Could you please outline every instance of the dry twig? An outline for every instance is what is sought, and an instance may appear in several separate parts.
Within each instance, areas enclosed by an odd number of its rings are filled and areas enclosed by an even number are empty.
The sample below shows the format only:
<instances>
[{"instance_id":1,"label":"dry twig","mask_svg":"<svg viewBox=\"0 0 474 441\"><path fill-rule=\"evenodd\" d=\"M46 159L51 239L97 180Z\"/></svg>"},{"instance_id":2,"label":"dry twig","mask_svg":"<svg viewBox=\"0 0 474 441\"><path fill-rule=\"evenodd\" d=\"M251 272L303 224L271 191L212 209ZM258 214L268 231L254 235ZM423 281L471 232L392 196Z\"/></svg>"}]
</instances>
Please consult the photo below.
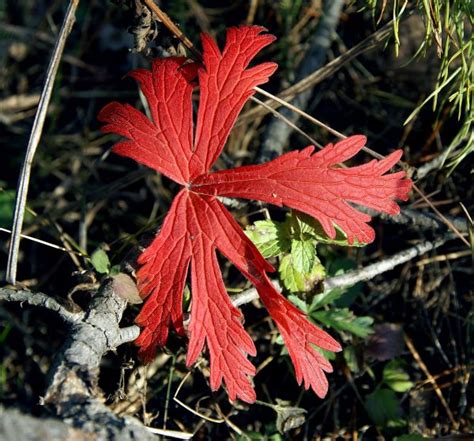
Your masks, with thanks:
<instances>
[{"instance_id":1,"label":"dry twig","mask_svg":"<svg viewBox=\"0 0 474 441\"><path fill-rule=\"evenodd\" d=\"M39 104L31 132L26 154L19 180L16 199L12 231L13 231L9 249L6 278L9 283L16 284L16 279L19 248L26 204L29 183L32 164L41 136L56 76L63 52L67 38L72 28L75 18L75 13L80 0L71 0L68 7L46 74L46 78L41 95Z\"/></svg>"}]
</instances>

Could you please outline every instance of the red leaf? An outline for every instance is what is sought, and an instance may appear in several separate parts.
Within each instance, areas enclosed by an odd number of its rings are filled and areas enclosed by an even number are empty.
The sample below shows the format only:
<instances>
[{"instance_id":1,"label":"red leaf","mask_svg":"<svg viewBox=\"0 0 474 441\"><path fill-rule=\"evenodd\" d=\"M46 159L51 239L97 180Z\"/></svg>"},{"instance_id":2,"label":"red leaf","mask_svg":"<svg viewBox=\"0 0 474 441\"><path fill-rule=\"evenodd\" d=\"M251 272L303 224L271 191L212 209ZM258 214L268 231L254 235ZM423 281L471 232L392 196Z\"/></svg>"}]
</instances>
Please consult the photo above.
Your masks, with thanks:
<instances>
[{"instance_id":1,"label":"red leaf","mask_svg":"<svg viewBox=\"0 0 474 441\"><path fill-rule=\"evenodd\" d=\"M256 397L251 382L255 369L246 356L255 354L255 346L243 327L241 312L229 301L215 252L220 251L255 285L263 302L280 330L294 365L298 382L310 387L321 397L327 393L328 384L324 372L332 372L331 365L312 345L331 351L338 351L342 348L332 337L308 321L306 316L274 289L266 273L275 270L260 254L216 196L223 195L258 199L299 209L317 217L329 235L334 236L334 223L343 228L350 240L371 241L375 233L366 223L371 218L350 207L349 201L394 214L399 210L393 199L406 199L411 184L402 173L383 175L400 158L398 151L383 160L348 169L337 168L336 164L355 155L365 143L365 137L355 136L312 155L313 147L285 155L267 164L245 167L209 174L209 170L219 155L239 112L256 85L266 82L277 66L269 62L248 69L252 57L275 38L261 34L263 28L250 26L228 29L227 42L222 54L209 36L203 35L204 64L199 71L200 97L196 133L193 141L191 96L196 65L177 58L154 61L152 71L140 70L131 73L139 82L148 103L153 121L129 105L111 103L100 112L99 119L108 123L102 130L119 134L129 139L116 145L113 151L156 169L186 187L178 193L157 237L139 258L138 284L141 295L146 301L135 322L144 329L136 342L145 361L153 359L157 347L166 344L170 323L180 334L184 333L182 304L184 286L190 265L192 298L189 329L190 336L187 363L192 365L206 345L210 354L211 388L216 390L224 381L231 399L239 398L252 403Z\"/></svg>"},{"instance_id":2,"label":"red leaf","mask_svg":"<svg viewBox=\"0 0 474 441\"><path fill-rule=\"evenodd\" d=\"M405 172L383 175L401 158L402 150L396 151L381 161L373 160L367 164L350 168L334 167L339 163L354 156L366 143L366 137L359 135L350 137L334 145L330 144L320 151L313 154L314 147L310 146L301 151L294 151L265 164L240 167L201 176L193 182L193 190L197 192L217 196L237 197L264 201L280 206L287 206L304 212L318 219L327 234L333 239L336 234L334 224L338 225L347 235L350 244L356 239L364 243L372 242L375 237L374 230L366 224L372 217L356 210L347 202L351 202L394 215L399 212L399 207L393 199L407 200L412 181L404 178Z\"/></svg>"},{"instance_id":3,"label":"red leaf","mask_svg":"<svg viewBox=\"0 0 474 441\"><path fill-rule=\"evenodd\" d=\"M254 87L268 81L268 77L273 74L277 67L275 63L264 63L247 69L250 62L261 49L275 40L274 36L268 34L260 35L266 28L255 26L228 29L225 49L222 53L210 36L206 34L202 34L203 54L203 61L204 67L199 70L200 102L197 119L195 146L195 153L191 167L192 179L208 171L220 154L238 115L243 106L249 97L254 94Z\"/></svg>"},{"instance_id":4,"label":"red leaf","mask_svg":"<svg viewBox=\"0 0 474 441\"><path fill-rule=\"evenodd\" d=\"M312 345L317 346L328 351L338 352L342 350L341 345L325 332L313 324L309 322L303 313L273 288L269 280L266 284L256 285L261 299L273 319L276 323L286 345L294 366L297 380L299 384L304 380L305 389L311 387L321 399L327 394L328 382L324 372L333 372L332 366Z\"/></svg>"},{"instance_id":5,"label":"red leaf","mask_svg":"<svg viewBox=\"0 0 474 441\"><path fill-rule=\"evenodd\" d=\"M138 286L143 299L148 298L136 320L136 324L144 328L135 343L140 346L140 354L144 361L151 361L155 356L157 346L165 345L168 335L168 328L171 320L178 333L184 334L182 312L183 291L192 250L187 225L186 213L184 209L186 202L186 192L181 191L175 199L158 235L149 247L143 252L138 261L142 265L137 274Z\"/></svg>"},{"instance_id":6,"label":"red leaf","mask_svg":"<svg viewBox=\"0 0 474 441\"><path fill-rule=\"evenodd\" d=\"M118 154L128 157L160 172L179 183L183 184L189 181L189 164L192 153L192 102L191 98L193 87L191 80L195 76L197 65L193 63L183 65L185 58L179 57L171 57L164 60L155 60L152 65L152 71L140 69L134 71L129 74L138 81L147 100L153 120L152 122L143 114L129 105L113 102L104 107L98 115L98 120L108 123L101 131L117 133L129 139L114 146L113 151Z\"/></svg>"}]
</instances>

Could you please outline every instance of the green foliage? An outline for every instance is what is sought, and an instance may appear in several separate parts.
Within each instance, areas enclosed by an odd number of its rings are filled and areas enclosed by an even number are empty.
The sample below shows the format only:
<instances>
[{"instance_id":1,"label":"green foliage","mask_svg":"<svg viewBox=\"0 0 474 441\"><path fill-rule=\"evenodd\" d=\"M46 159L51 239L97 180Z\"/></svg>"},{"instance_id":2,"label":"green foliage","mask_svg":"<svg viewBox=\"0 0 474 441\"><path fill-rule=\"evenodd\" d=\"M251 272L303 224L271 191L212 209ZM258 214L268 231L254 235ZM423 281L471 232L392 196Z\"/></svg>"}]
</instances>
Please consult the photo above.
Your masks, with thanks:
<instances>
[{"instance_id":1,"label":"green foliage","mask_svg":"<svg viewBox=\"0 0 474 441\"><path fill-rule=\"evenodd\" d=\"M266 257L280 257L279 274L284 287L291 293L288 298L313 320L340 332L364 339L373 332L373 318L368 316L356 316L350 307L359 293L359 288L355 286L349 296L347 290L335 289L319 294L314 294L315 279L319 281L324 277L326 271L320 262L317 252L318 243L327 243L342 246L348 245L341 231L334 240L326 237L317 222L296 212L288 215L283 223L269 220L257 222L246 232ZM380 427L402 428L407 423L402 417L401 407L397 394L409 391L413 386L401 360L390 361L384 368L382 379L374 391L365 397L364 404L371 419ZM357 348L353 346L346 346L343 355L351 372L357 373L361 371L363 363L358 357ZM354 265L343 259L334 259L329 266L329 274L342 274ZM313 296L300 297L297 293L313 291ZM328 359L336 355L325 351L319 351ZM372 378L376 377L372 372Z\"/></svg>"},{"instance_id":2,"label":"green foliage","mask_svg":"<svg viewBox=\"0 0 474 441\"><path fill-rule=\"evenodd\" d=\"M474 151L474 62L474 41L472 33L474 21L474 3L470 0L456 0L452 1L436 0L408 1L393 0L389 2L385 0L365 0L364 2L373 12L374 17L382 17L385 11L392 10L393 24L396 54L400 45L399 28L401 18L406 15L409 10L417 9L419 14L423 17L425 28L424 39L416 54L424 53L429 47L435 47L441 62L436 85L432 93L419 105L407 119L407 124L428 102L432 102L433 110L439 113L441 109L447 107L452 114L456 114L461 123L459 131L443 154L445 162L451 170L455 167L468 155Z\"/></svg>"},{"instance_id":3,"label":"green foliage","mask_svg":"<svg viewBox=\"0 0 474 441\"><path fill-rule=\"evenodd\" d=\"M276 257L289 249L290 245L289 237L285 232L284 223L268 220L264 220L262 221L257 221L251 226L247 228L246 232L247 236L251 239L265 258Z\"/></svg>"},{"instance_id":4,"label":"green foliage","mask_svg":"<svg viewBox=\"0 0 474 441\"><path fill-rule=\"evenodd\" d=\"M382 427L397 427L405 425L405 423L402 419L402 414L399 401L394 391L386 388L378 388L373 392L366 396L364 404L370 417L377 426Z\"/></svg>"},{"instance_id":5,"label":"green foliage","mask_svg":"<svg viewBox=\"0 0 474 441\"><path fill-rule=\"evenodd\" d=\"M347 331L356 336L363 338L365 338L370 335L373 331L372 327L374 319L367 316L359 317L355 316L353 312L347 308L343 308L341 309L334 309L318 311L313 313L312 316L313 317L320 322L330 327L340 331Z\"/></svg>"},{"instance_id":6,"label":"green foliage","mask_svg":"<svg viewBox=\"0 0 474 441\"><path fill-rule=\"evenodd\" d=\"M406 422L402 417L401 405L397 394L406 392L413 387L413 382L411 382L409 376L405 370L403 361L399 359L394 359L385 365L383 371L382 380L373 392L367 395L364 402L367 412L376 425L380 427L402 427L406 426Z\"/></svg>"},{"instance_id":7,"label":"green foliage","mask_svg":"<svg viewBox=\"0 0 474 441\"><path fill-rule=\"evenodd\" d=\"M284 256L281 260L279 269L280 277L286 289L291 292L310 292L325 276L325 271L318 258L314 255L310 267L308 261L304 261L300 254L291 254Z\"/></svg>"},{"instance_id":8,"label":"green foliage","mask_svg":"<svg viewBox=\"0 0 474 441\"><path fill-rule=\"evenodd\" d=\"M4 187L6 183L0 180L0 228L10 229L12 225L15 202L16 191L11 189L5 189ZM24 222L27 223L30 221L32 217L30 212L26 209Z\"/></svg>"},{"instance_id":9,"label":"green foliage","mask_svg":"<svg viewBox=\"0 0 474 441\"><path fill-rule=\"evenodd\" d=\"M383 383L384 383L395 392L405 392L409 390L413 387L413 382L411 382L408 373L404 370L404 366L401 360L396 359L391 361L384 367L383 374Z\"/></svg>"},{"instance_id":10,"label":"green foliage","mask_svg":"<svg viewBox=\"0 0 474 441\"><path fill-rule=\"evenodd\" d=\"M5 342L13 327L9 322L3 322L3 328L0 333L0 345L5 343Z\"/></svg>"},{"instance_id":11,"label":"green foliage","mask_svg":"<svg viewBox=\"0 0 474 441\"><path fill-rule=\"evenodd\" d=\"M317 244L326 244L344 246L349 246L346 236L341 230L337 229L336 237L332 239L325 234L319 222L309 216L292 210L283 222L268 220L258 221L247 229L246 234L254 243L265 258L280 257L279 274L284 287L292 293L300 292L307 293L313 291L326 276L326 272L317 254ZM357 243L351 246L365 246Z\"/></svg>"},{"instance_id":12,"label":"green foliage","mask_svg":"<svg viewBox=\"0 0 474 441\"><path fill-rule=\"evenodd\" d=\"M15 190L2 190L0 193L0 227L5 228L10 228L12 223L14 207L15 199Z\"/></svg>"},{"instance_id":13,"label":"green foliage","mask_svg":"<svg viewBox=\"0 0 474 441\"><path fill-rule=\"evenodd\" d=\"M373 332L373 318L366 316L358 317L349 308L359 293L359 286L354 287L348 290L334 289L318 294L322 282L326 276L326 269L322 264L318 255L318 244L325 244L343 246L349 246L346 236L341 230L337 230L336 238L332 239L327 236L318 222L309 216L295 211L289 212L283 222L269 220L257 221L251 226L247 228L246 233L265 258L279 257L279 274L283 287L291 294L287 297L314 321L340 332L344 332L357 337L365 338ZM334 259L331 263L330 274L341 274L353 266L345 259ZM320 350L323 356L329 359L335 359L335 354ZM353 246L364 246L364 244L356 244Z\"/></svg>"},{"instance_id":14,"label":"green foliage","mask_svg":"<svg viewBox=\"0 0 474 441\"><path fill-rule=\"evenodd\" d=\"M357 374L361 371L361 367L358 358L357 354L357 350L358 349L353 346L347 346L343 349L343 353L344 359L348 367L351 372Z\"/></svg>"},{"instance_id":15,"label":"green foliage","mask_svg":"<svg viewBox=\"0 0 474 441\"><path fill-rule=\"evenodd\" d=\"M338 331L345 331L358 337L365 338L373 332L373 318L366 316L357 317L349 308L338 308L334 305L334 301L338 299L342 291L340 290L333 290L326 293L314 296L309 304L295 295L289 295L289 300L306 313L310 318ZM331 308L326 310L321 308L331 303Z\"/></svg>"},{"instance_id":16,"label":"green foliage","mask_svg":"<svg viewBox=\"0 0 474 441\"><path fill-rule=\"evenodd\" d=\"M111 271L110 261L107 254L104 250L99 248L93 253L90 259L92 265L97 272L101 274L107 274Z\"/></svg>"},{"instance_id":17,"label":"green foliage","mask_svg":"<svg viewBox=\"0 0 474 441\"><path fill-rule=\"evenodd\" d=\"M292 29L299 20L302 10L304 9L302 0L281 0L275 3L275 7L277 14L281 17L282 31L283 31L281 36L277 42L278 48L278 64L284 69L282 69L290 78L295 69L294 53L292 52L292 48L294 48L294 42L291 41L290 34Z\"/></svg>"}]
</instances>

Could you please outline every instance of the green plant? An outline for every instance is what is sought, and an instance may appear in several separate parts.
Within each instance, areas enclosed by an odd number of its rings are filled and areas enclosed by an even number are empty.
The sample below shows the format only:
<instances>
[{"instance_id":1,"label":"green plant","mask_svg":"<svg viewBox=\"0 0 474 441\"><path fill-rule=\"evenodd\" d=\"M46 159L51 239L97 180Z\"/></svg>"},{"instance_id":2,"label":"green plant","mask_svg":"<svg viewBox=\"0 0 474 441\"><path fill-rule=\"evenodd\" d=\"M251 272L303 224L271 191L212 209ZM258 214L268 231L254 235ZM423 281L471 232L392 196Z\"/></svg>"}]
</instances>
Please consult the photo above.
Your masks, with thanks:
<instances>
[{"instance_id":1,"label":"green plant","mask_svg":"<svg viewBox=\"0 0 474 441\"><path fill-rule=\"evenodd\" d=\"M391 361L384 367L383 372L382 379L373 392L366 396L364 402L367 412L376 425L380 427L390 427L394 428L406 426L406 421L403 417L399 398L396 393L402 393L406 392L413 387L413 383L410 381L409 376L405 370L402 360L396 359Z\"/></svg>"},{"instance_id":2,"label":"green plant","mask_svg":"<svg viewBox=\"0 0 474 441\"><path fill-rule=\"evenodd\" d=\"M288 298L314 321L322 324L336 331L353 335L361 338L365 338L372 333L373 318L366 316L357 317L350 307L356 296L346 290L336 288L325 292L321 292L321 283L326 276L327 271L318 255L318 246L322 244L326 245L349 246L345 233L338 229L335 239L329 238L322 229L320 224L308 215L295 211L291 211L282 222L271 220L256 221L253 225L247 228L246 233L255 244L265 258L279 257L278 269L281 283L289 294ZM339 266L338 261L332 261L330 271L339 274L345 271ZM321 351L328 359L335 359L335 354L325 351ZM355 242L351 246L366 246L362 243Z\"/></svg>"},{"instance_id":3,"label":"green plant","mask_svg":"<svg viewBox=\"0 0 474 441\"><path fill-rule=\"evenodd\" d=\"M401 43L399 26L402 18L410 11L416 11L423 18L425 29L424 38L418 50L417 55L424 53L431 47L435 47L440 63L436 84L433 91L421 104L417 106L407 119L405 124L411 121L420 111L424 106L431 102L433 110L439 117L445 108L459 120L459 130L443 153L443 161L452 171L468 155L474 151L474 110L473 106L474 90L474 41L472 33L474 21L474 3L469 0L456 0L452 1L438 0L427 0L407 1L366 0L362 3L372 10L373 16L381 18L391 7L396 54Z\"/></svg>"}]
</instances>

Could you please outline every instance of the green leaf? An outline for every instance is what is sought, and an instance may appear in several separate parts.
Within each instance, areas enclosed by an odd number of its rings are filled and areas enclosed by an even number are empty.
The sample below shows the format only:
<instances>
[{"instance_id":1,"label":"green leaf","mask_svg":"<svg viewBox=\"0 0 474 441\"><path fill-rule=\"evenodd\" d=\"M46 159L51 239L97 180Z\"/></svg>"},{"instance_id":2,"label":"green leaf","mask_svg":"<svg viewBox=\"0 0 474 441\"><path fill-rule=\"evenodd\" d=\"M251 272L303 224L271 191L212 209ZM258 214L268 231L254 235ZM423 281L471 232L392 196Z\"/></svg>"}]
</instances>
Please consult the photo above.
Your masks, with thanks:
<instances>
[{"instance_id":1,"label":"green leaf","mask_svg":"<svg viewBox=\"0 0 474 441\"><path fill-rule=\"evenodd\" d=\"M345 291L339 288L335 288L333 289L314 296L311 304L309 310L314 311L324 306L332 303L343 295Z\"/></svg>"},{"instance_id":2,"label":"green leaf","mask_svg":"<svg viewBox=\"0 0 474 441\"><path fill-rule=\"evenodd\" d=\"M341 331L347 331L362 338L365 338L373 332L372 326L374 319L368 316L356 317L353 312L346 308L342 309L334 309L326 311L317 311L312 313L311 316L320 322L328 326Z\"/></svg>"},{"instance_id":3,"label":"green leaf","mask_svg":"<svg viewBox=\"0 0 474 441\"><path fill-rule=\"evenodd\" d=\"M309 273L313 268L316 257L316 252L315 245L314 241L291 240L291 254L293 257L293 264L296 270L300 272Z\"/></svg>"},{"instance_id":4,"label":"green leaf","mask_svg":"<svg viewBox=\"0 0 474 441\"><path fill-rule=\"evenodd\" d=\"M7 184L3 181L0 181L0 228L10 229L12 225L16 194L15 190L8 189L4 189L3 186ZM24 220L25 224L31 221L32 216L27 207L25 211Z\"/></svg>"},{"instance_id":5,"label":"green leaf","mask_svg":"<svg viewBox=\"0 0 474 441\"><path fill-rule=\"evenodd\" d=\"M377 389L373 392L365 397L365 407L370 417L378 427L385 427L394 423L398 426L401 421L401 412L400 403L394 391L387 389Z\"/></svg>"},{"instance_id":6,"label":"green leaf","mask_svg":"<svg viewBox=\"0 0 474 441\"><path fill-rule=\"evenodd\" d=\"M384 367L383 374L383 382L389 387L396 392L405 392L412 388L414 384L411 380L409 376L403 368L403 363L399 360L392 360Z\"/></svg>"},{"instance_id":7,"label":"green leaf","mask_svg":"<svg viewBox=\"0 0 474 441\"><path fill-rule=\"evenodd\" d=\"M307 303L302 299L296 295L292 295L294 294L288 296L288 300L289 300L296 306L305 313L308 314L309 312L309 308Z\"/></svg>"},{"instance_id":8,"label":"green leaf","mask_svg":"<svg viewBox=\"0 0 474 441\"><path fill-rule=\"evenodd\" d=\"M15 190L0 190L0 227L6 228L10 228L12 224L14 207L15 201Z\"/></svg>"},{"instance_id":9,"label":"green leaf","mask_svg":"<svg viewBox=\"0 0 474 441\"><path fill-rule=\"evenodd\" d=\"M317 346L313 345L312 347L322 355L326 359L331 361L336 359L336 353L334 352L328 351L321 348Z\"/></svg>"},{"instance_id":10,"label":"green leaf","mask_svg":"<svg viewBox=\"0 0 474 441\"><path fill-rule=\"evenodd\" d=\"M121 270L121 266L119 265L113 265L110 269L110 275L112 276L116 276L114 275L120 274Z\"/></svg>"},{"instance_id":11,"label":"green leaf","mask_svg":"<svg viewBox=\"0 0 474 441\"><path fill-rule=\"evenodd\" d=\"M361 367L359 361L359 359L356 347L352 346L346 346L343 351L343 355L348 367L351 372L357 374L361 371Z\"/></svg>"},{"instance_id":12,"label":"green leaf","mask_svg":"<svg viewBox=\"0 0 474 441\"><path fill-rule=\"evenodd\" d=\"M337 257L337 258L329 260L327 267L327 271L328 275L333 276L341 275L347 272L356 268L354 260L342 257ZM349 307L354 303L358 296L362 293L363 283L357 283L352 286L347 288L342 292L340 297L334 300L335 305L340 308L344 308Z\"/></svg>"},{"instance_id":13,"label":"green leaf","mask_svg":"<svg viewBox=\"0 0 474 441\"><path fill-rule=\"evenodd\" d=\"M92 255L91 258L91 262L94 268L98 273L105 274L109 273L110 267L110 262L108 257L105 251L101 249L97 249Z\"/></svg>"},{"instance_id":14,"label":"green leaf","mask_svg":"<svg viewBox=\"0 0 474 441\"><path fill-rule=\"evenodd\" d=\"M4 344L13 327L9 322L4 322L2 331L0 333L0 344Z\"/></svg>"},{"instance_id":15,"label":"green leaf","mask_svg":"<svg viewBox=\"0 0 474 441\"><path fill-rule=\"evenodd\" d=\"M302 274L295 267L293 261L293 257L290 253L281 259L279 269L280 277L286 289L292 292L300 292L304 291L304 282Z\"/></svg>"},{"instance_id":16,"label":"green leaf","mask_svg":"<svg viewBox=\"0 0 474 441\"><path fill-rule=\"evenodd\" d=\"M256 246L262 255L266 258L277 256L290 250L290 241L289 236L282 223L270 220L264 220L262 221L257 221L251 226L247 228L246 233L248 236Z\"/></svg>"},{"instance_id":17,"label":"green leaf","mask_svg":"<svg viewBox=\"0 0 474 441\"><path fill-rule=\"evenodd\" d=\"M333 239L328 237L321 225L316 219L304 213L293 211L291 215L291 224L296 231L303 235L310 235L319 243L342 246L361 247L367 246L365 243L354 242L352 245L348 243L346 234L336 225L334 225L336 232L336 237Z\"/></svg>"},{"instance_id":18,"label":"green leaf","mask_svg":"<svg viewBox=\"0 0 474 441\"><path fill-rule=\"evenodd\" d=\"M315 255L313 265L309 272L301 271L295 266L295 259L301 259L301 255L294 256L294 254L288 254L281 259L279 269L281 280L286 289L292 292L311 292L319 282L325 278L325 271L318 258ZM301 266L301 262L298 262L298 266Z\"/></svg>"},{"instance_id":19,"label":"green leaf","mask_svg":"<svg viewBox=\"0 0 474 441\"><path fill-rule=\"evenodd\" d=\"M316 220L310 216L295 210L292 210L287 216L285 223L286 227L292 233L292 237L301 239L305 236L312 235L314 228L313 224L319 224Z\"/></svg>"}]
</instances>

